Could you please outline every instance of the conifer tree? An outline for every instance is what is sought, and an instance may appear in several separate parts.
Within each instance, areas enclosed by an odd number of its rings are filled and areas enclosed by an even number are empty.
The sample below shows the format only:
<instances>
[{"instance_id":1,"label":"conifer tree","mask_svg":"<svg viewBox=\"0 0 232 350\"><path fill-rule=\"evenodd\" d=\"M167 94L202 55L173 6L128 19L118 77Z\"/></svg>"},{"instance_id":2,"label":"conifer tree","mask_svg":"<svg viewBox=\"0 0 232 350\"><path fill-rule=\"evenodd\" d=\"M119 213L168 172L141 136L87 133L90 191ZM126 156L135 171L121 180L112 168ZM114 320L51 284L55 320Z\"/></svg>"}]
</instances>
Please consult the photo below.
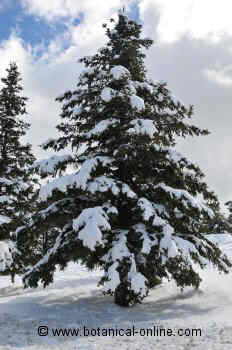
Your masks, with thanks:
<instances>
[{"instance_id":1,"label":"conifer tree","mask_svg":"<svg viewBox=\"0 0 232 350\"><path fill-rule=\"evenodd\" d=\"M16 254L15 243L16 239L15 232L18 227L26 223L29 215L32 211L33 205L33 191L36 181L33 176L31 166L35 159L31 151L31 145L23 143L22 138L26 133L30 125L23 120L26 115L26 104L27 98L21 95L23 89L20 83L21 79L16 63L11 63L6 70L7 74L6 77L1 79L2 85L0 92L0 273L11 274L13 282L15 273L19 271L21 257L16 264L15 258Z\"/></svg>"},{"instance_id":2,"label":"conifer tree","mask_svg":"<svg viewBox=\"0 0 232 350\"><path fill-rule=\"evenodd\" d=\"M151 45L153 40L141 38L141 25L129 19L124 13L120 12L116 23L112 20L110 26L104 25L109 42L94 55L80 60L85 66L74 91L68 91L56 99L62 103L61 121L57 128L61 136L56 139L50 139L44 143L43 148L59 151L72 149L72 153L53 157L40 163L40 170L46 175L53 175L54 179L40 188L40 199L46 208L32 217L31 231L36 232L38 227L56 228L60 231L53 246L41 260L24 275L25 286L36 287L41 280L45 287L53 280L53 274L57 264L63 268L71 261L84 263L88 268L101 267L104 271L104 275L100 282L103 286L104 293L113 295L117 304L127 306L140 302L154 285L155 280L165 278L174 279L179 287L191 286L198 287L201 280L195 266L205 267L209 261L221 271L228 272L231 263L213 243L199 232L203 222L214 216L214 208L218 208L218 200L214 193L209 191L200 168L175 150L176 137L207 135L209 131L200 129L189 122L193 112L193 106L187 107L173 97L165 83L148 80L144 64L145 52ZM71 174L62 174L68 164L77 169Z\"/></svg>"}]
</instances>

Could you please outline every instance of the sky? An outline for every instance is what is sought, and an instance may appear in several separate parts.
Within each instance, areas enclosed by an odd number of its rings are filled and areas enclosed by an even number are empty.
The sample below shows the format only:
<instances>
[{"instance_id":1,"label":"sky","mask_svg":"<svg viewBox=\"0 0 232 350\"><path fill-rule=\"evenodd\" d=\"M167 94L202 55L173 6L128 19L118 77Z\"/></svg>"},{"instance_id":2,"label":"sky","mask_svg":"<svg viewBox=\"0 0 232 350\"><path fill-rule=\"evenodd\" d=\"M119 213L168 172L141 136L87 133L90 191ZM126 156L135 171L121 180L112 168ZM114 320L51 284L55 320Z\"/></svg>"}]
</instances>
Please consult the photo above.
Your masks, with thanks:
<instances>
[{"instance_id":1,"label":"sky","mask_svg":"<svg viewBox=\"0 0 232 350\"><path fill-rule=\"evenodd\" d=\"M154 40L154 44L147 54L146 61L149 77L167 82L167 85L171 92L187 105L194 105L194 123L201 127L206 128L212 133L208 136L189 138L178 143L178 149L192 160L198 163L206 176L206 180L211 190L215 191L222 203L232 199L232 183L231 179L232 169L232 139L231 135L232 123L232 26L231 16L232 3L227 0L111 0L0 0L0 76L4 76L7 65L12 61L16 61L22 75L25 96L29 97L28 106L28 119L32 125L26 140L32 143L37 158L45 158L48 154L39 147L42 142L57 135L55 127L59 121L61 106L54 99L66 90L74 88L82 68L77 60L85 55L94 54L106 41L102 24L117 16L117 11L124 5L129 16L143 24L143 35Z\"/></svg>"}]
</instances>

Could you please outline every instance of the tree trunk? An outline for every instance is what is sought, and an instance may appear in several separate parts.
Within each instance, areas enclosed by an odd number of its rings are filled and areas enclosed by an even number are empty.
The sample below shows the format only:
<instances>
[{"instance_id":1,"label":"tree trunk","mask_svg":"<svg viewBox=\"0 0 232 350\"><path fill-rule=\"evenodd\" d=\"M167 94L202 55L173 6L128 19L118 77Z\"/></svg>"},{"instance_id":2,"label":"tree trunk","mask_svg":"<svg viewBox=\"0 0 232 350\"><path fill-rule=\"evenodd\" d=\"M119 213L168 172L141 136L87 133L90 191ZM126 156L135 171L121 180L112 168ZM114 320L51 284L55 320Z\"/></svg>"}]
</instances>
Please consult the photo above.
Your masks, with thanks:
<instances>
[{"instance_id":1,"label":"tree trunk","mask_svg":"<svg viewBox=\"0 0 232 350\"><path fill-rule=\"evenodd\" d=\"M114 296L115 305L116 304L120 306L129 307L130 305L131 300L130 299L130 293L127 286L123 283L122 283L116 288Z\"/></svg>"},{"instance_id":2,"label":"tree trunk","mask_svg":"<svg viewBox=\"0 0 232 350\"><path fill-rule=\"evenodd\" d=\"M15 282L15 272L11 272L11 283L14 284Z\"/></svg>"}]
</instances>

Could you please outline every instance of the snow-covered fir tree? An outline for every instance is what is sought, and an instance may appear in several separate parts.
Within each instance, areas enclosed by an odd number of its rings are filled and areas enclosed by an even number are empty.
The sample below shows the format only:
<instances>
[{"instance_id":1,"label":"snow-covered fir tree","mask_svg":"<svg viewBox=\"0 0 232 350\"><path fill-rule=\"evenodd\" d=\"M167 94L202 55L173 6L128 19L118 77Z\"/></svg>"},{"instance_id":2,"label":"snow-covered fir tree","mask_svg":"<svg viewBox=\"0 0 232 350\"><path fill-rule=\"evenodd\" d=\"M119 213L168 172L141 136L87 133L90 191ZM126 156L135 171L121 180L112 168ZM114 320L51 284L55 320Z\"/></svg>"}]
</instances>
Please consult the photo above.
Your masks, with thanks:
<instances>
[{"instance_id":1,"label":"snow-covered fir tree","mask_svg":"<svg viewBox=\"0 0 232 350\"><path fill-rule=\"evenodd\" d=\"M20 256L15 247L16 238L15 234L17 227L26 224L29 214L31 214L33 206L33 190L35 181L31 167L35 159L32 153L30 144L25 144L22 139L30 125L23 119L26 115L26 104L27 98L21 95L23 89L21 85L21 78L16 63L11 63L7 69L6 77L1 79L0 100L0 273L11 274L13 282L15 272L18 272L22 263L21 258L17 259L17 264L14 258L16 255Z\"/></svg>"},{"instance_id":2,"label":"snow-covered fir tree","mask_svg":"<svg viewBox=\"0 0 232 350\"><path fill-rule=\"evenodd\" d=\"M201 130L189 122L193 112L192 106L187 107L171 95L165 83L148 80L144 64L145 50L152 44L152 40L141 38L141 25L131 20L121 11L115 24L112 19L110 26L104 25L109 41L94 55L80 60L85 66L74 91L68 91L56 99L63 104L60 123L57 128L61 135L58 139L50 139L43 144L44 149L59 151L72 149L72 153L54 156L37 164L44 175L53 175L54 179L40 188L40 199L46 208L32 217L31 229L36 232L38 227L47 229L56 228L60 231L54 245L43 258L31 269L25 275L24 281L26 286L36 287L40 280L46 287L53 279L53 275L57 264L64 268L69 261L82 262L89 268L100 267L104 270L104 275L100 282L103 286L103 293L114 295L116 304L127 306L140 302L159 279L166 278L175 280L179 287L192 286L198 287L201 280L195 266L203 268L209 261L221 271L228 272L231 265L226 256L200 232L203 222L214 216L214 209L219 205L216 196L209 190L199 167L175 150L176 137L196 136L208 134L208 130ZM68 164L77 169L72 173L62 174Z\"/></svg>"}]
</instances>

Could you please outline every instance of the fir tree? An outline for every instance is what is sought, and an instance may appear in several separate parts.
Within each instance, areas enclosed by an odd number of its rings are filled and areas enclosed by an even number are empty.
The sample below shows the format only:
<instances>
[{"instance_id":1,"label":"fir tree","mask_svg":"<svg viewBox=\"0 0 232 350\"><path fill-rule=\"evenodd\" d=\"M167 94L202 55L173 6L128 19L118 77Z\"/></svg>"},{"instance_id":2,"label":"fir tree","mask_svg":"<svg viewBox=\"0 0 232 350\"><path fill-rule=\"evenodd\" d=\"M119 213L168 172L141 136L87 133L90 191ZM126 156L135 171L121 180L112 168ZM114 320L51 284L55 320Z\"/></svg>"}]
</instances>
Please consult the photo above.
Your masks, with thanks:
<instances>
[{"instance_id":1,"label":"fir tree","mask_svg":"<svg viewBox=\"0 0 232 350\"><path fill-rule=\"evenodd\" d=\"M111 28L105 25L108 44L91 57L84 57L80 61L86 66L74 91L68 91L56 99L63 104L60 123L57 128L61 135L58 139L50 139L43 145L44 149L51 148L56 151L72 148L72 153L40 162L41 172L56 177L40 189L40 199L46 208L33 216L31 228L35 233L38 227L57 228L60 232L53 247L49 250L42 260L26 273L24 281L26 286L36 287L41 280L45 287L53 280L53 274L57 264L64 268L69 261L82 262L89 268L100 267L105 271L101 282L104 293L114 295L116 304L127 306L140 302L160 278L173 278L180 287L191 286L198 287L201 280L195 268L195 264L203 268L210 260L220 271L227 272L231 264L218 248L199 232L204 222L214 215L214 208L218 208L218 201L214 193L209 191L200 168L175 150L176 137L206 135L209 131L200 129L189 122L193 112L193 106L187 107L172 96L165 83L151 81L147 77L144 61L145 55L144 50L151 46L153 40L140 38L142 26L131 20L123 13L119 13L118 21ZM68 164L78 168L72 174L61 175Z\"/></svg>"},{"instance_id":2,"label":"fir tree","mask_svg":"<svg viewBox=\"0 0 232 350\"><path fill-rule=\"evenodd\" d=\"M13 259L16 255L15 243L16 239L15 233L18 226L25 224L29 215L32 211L33 205L33 184L37 181L33 178L32 171L30 168L35 159L31 151L31 145L23 143L21 138L25 135L30 125L23 120L26 113L26 104L27 98L20 95L23 89L20 83L21 79L16 63L11 63L7 69L7 73L6 77L1 79L2 87L0 90L0 229L0 269L1 273L11 274L13 282L15 273L19 271L19 267L21 259Z\"/></svg>"},{"instance_id":3,"label":"fir tree","mask_svg":"<svg viewBox=\"0 0 232 350\"><path fill-rule=\"evenodd\" d=\"M37 202L36 194L34 197L34 207L33 212L35 212L35 207L37 211L36 218L34 217L32 221L29 217L26 223L22 226L18 227L17 231L16 248L17 253L15 255L15 260L21 261L21 271L24 273L29 267L34 265L45 256L49 249L52 248L58 235L61 231L56 227L49 227L44 221L44 212L46 216L46 210L42 204ZM33 230L36 224L36 232Z\"/></svg>"}]
</instances>

